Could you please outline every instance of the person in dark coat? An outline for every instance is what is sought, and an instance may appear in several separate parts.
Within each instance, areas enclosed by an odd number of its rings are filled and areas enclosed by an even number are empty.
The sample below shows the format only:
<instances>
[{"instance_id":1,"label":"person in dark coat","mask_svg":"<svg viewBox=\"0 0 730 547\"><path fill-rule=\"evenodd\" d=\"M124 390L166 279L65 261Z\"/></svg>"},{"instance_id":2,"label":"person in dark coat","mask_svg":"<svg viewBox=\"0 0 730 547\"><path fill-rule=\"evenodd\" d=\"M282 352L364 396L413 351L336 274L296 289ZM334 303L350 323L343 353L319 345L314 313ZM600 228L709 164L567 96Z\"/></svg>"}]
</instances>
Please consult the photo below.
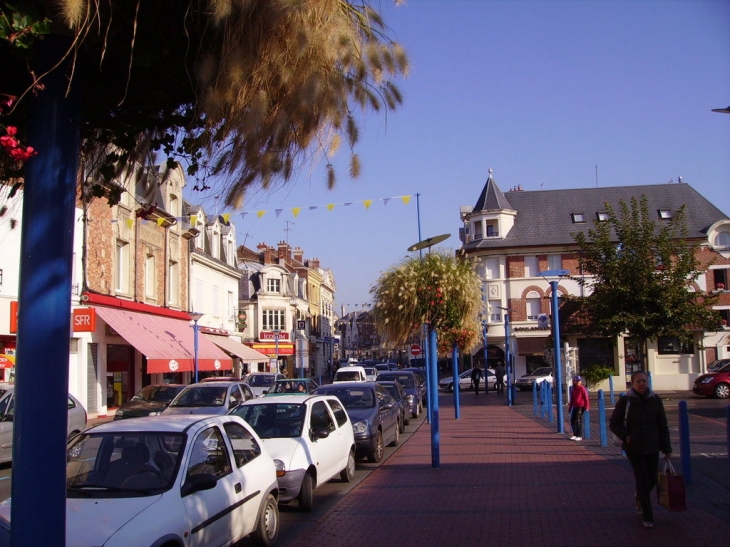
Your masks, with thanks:
<instances>
[{"instance_id":1,"label":"person in dark coat","mask_svg":"<svg viewBox=\"0 0 730 547\"><path fill-rule=\"evenodd\" d=\"M482 377L482 371L478 366L474 366L471 372L471 382L474 388L476 396L478 396L479 390L480 381Z\"/></svg>"},{"instance_id":2,"label":"person in dark coat","mask_svg":"<svg viewBox=\"0 0 730 547\"><path fill-rule=\"evenodd\" d=\"M632 387L617 402L609 422L609 428L622 442L622 447L632 467L635 476L636 486L635 502L637 510L641 512L644 527L653 527L653 514L651 502L651 492L656 485L659 462L659 451L663 452L666 460L671 458L672 448L666 414L661 398L649 389L647 374L642 371L635 371L631 377Z\"/></svg>"},{"instance_id":3,"label":"person in dark coat","mask_svg":"<svg viewBox=\"0 0 730 547\"><path fill-rule=\"evenodd\" d=\"M495 369L496 384L495 385L497 393L502 394L504 391L505 382L504 384L505 368L502 362L503 361L499 361L497 366Z\"/></svg>"}]
</instances>

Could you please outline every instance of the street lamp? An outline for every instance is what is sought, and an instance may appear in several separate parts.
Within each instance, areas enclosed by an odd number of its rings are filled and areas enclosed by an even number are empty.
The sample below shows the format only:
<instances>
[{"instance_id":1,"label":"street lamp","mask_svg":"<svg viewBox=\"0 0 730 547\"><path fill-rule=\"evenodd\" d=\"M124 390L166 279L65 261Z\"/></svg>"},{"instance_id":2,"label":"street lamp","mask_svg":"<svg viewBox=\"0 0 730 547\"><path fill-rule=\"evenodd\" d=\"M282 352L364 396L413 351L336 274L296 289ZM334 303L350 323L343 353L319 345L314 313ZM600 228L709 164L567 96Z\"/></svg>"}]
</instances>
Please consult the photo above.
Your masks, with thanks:
<instances>
[{"instance_id":1,"label":"street lamp","mask_svg":"<svg viewBox=\"0 0 730 547\"><path fill-rule=\"evenodd\" d=\"M515 393L513 390L514 384L514 380L513 376L514 372L514 367L512 355L512 350L510 342L510 331L509 314L512 310L505 307L495 306L499 309L504 311L505 347L506 370L507 384L506 382L507 392L507 402L508 406L512 406L514 401Z\"/></svg>"},{"instance_id":2,"label":"street lamp","mask_svg":"<svg viewBox=\"0 0 730 547\"><path fill-rule=\"evenodd\" d=\"M279 373L280 371L279 358L279 338L281 331L279 330L274 330L273 333L275 344L276 369L275 373Z\"/></svg>"},{"instance_id":3,"label":"street lamp","mask_svg":"<svg viewBox=\"0 0 730 547\"><path fill-rule=\"evenodd\" d=\"M194 333L194 374L195 382L197 383L199 378L198 377L198 332L200 328L198 322L204 314L199 312L191 312L190 317L193 322L192 326Z\"/></svg>"},{"instance_id":4,"label":"street lamp","mask_svg":"<svg viewBox=\"0 0 730 547\"><path fill-rule=\"evenodd\" d=\"M565 270L547 270L537 274L544 278L549 282L551 289L551 305L552 327L554 342L555 385L557 386L556 391L557 421L557 433L564 433L563 413L562 380L562 371L559 320L559 313L557 296L558 290L558 280L548 280L547 277L565 277L569 275L569 271Z\"/></svg>"}]
</instances>

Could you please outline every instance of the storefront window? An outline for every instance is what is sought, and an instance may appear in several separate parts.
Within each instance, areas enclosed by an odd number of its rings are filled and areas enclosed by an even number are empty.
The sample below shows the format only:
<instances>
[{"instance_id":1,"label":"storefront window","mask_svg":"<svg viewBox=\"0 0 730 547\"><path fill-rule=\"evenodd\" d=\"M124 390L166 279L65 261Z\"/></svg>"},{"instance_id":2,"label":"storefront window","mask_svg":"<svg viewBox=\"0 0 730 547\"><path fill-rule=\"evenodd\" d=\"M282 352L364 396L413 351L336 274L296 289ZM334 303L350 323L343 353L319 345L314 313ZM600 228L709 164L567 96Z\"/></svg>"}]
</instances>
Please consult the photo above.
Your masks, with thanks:
<instances>
[{"instance_id":1,"label":"storefront window","mask_svg":"<svg viewBox=\"0 0 730 547\"><path fill-rule=\"evenodd\" d=\"M658 352L660 355L673 354L694 354L694 343L684 343L675 337L658 337Z\"/></svg>"}]
</instances>

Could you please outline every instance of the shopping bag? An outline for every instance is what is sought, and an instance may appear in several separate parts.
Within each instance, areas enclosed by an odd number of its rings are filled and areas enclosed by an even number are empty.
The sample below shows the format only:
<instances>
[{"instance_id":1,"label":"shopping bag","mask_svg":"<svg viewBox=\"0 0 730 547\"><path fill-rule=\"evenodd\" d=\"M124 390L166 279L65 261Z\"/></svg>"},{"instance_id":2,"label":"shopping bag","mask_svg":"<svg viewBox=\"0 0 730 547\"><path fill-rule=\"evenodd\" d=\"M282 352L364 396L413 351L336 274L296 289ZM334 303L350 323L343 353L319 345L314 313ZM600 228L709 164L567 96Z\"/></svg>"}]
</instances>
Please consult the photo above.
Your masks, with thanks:
<instances>
[{"instance_id":1,"label":"shopping bag","mask_svg":"<svg viewBox=\"0 0 730 547\"><path fill-rule=\"evenodd\" d=\"M683 476L676 473L670 461L665 459L664 468L658 472L657 489L657 493L658 503L662 506L671 511L683 511L687 510L686 499L685 485Z\"/></svg>"}]
</instances>

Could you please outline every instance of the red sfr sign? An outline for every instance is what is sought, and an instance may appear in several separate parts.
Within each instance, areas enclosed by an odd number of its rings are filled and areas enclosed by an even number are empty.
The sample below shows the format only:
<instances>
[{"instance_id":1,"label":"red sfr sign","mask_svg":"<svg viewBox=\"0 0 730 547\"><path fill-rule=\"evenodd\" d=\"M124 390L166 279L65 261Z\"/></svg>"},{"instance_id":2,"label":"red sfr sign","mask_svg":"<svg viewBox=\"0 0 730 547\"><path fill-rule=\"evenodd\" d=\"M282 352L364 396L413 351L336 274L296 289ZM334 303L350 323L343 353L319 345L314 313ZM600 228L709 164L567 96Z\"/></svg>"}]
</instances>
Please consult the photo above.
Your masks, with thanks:
<instances>
[{"instance_id":1,"label":"red sfr sign","mask_svg":"<svg viewBox=\"0 0 730 547\"><path fill-rule=\"evenodd\" d=\"M420 355L422 351L420 345L414 344L412 346L411 344L410 350L412 355L416 356Z\"/></svg>"}]
</instances>

